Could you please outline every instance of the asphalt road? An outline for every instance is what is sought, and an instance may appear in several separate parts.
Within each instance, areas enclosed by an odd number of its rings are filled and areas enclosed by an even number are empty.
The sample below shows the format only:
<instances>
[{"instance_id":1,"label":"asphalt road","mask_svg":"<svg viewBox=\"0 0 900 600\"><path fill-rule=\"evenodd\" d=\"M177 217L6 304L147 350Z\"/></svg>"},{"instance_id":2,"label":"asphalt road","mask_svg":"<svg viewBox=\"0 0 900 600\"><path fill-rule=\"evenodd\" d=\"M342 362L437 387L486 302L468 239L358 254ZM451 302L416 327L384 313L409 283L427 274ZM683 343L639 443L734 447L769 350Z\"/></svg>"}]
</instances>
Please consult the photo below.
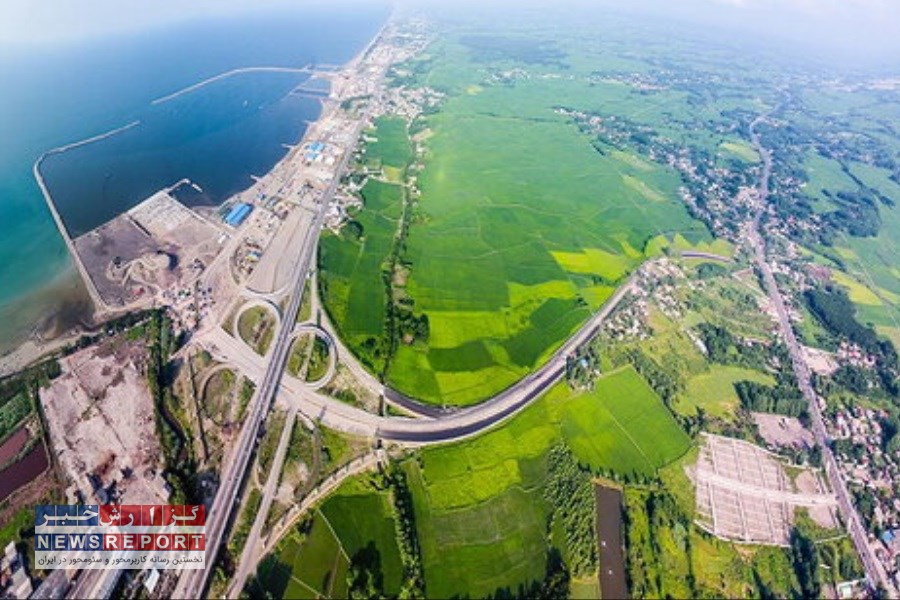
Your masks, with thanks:
<instances>
[{"instance_id":1,"label":"asphalt road","mask_svg":"<svg viewBox=\"0 0 900 600\"><path fill-rule=\"evenodd\" d=\"M868 580L872 585L881 584L889 593L889 597L897 597L897 592L869 544L866 531L852 501L828 442L828 436L821 413L818 397L811 383L811 375L804 359L792 327L786 305L765 255L765 242L760 232L760 220L767 203L772 165L771 152L762 145L756 126L765 119L759 116L750 127L753 144L763 160L763 169L758 187L759 208L753 220L750 238L754 253L754 262L762 274L765 287L778 316L779 326L788 349L799 388L808 404L814 437L822 452L822 460L829 483L837 498L840 512L863 564Z\"/></svg>"},{"instance_id":2,"label":"asphalt road","mask_svg":"<svg viewBox=\"0 0 900 600\"><path fill-rule=\"evenodd\" d=\"M294 283L284 314L291 323L283 322L278 331L265 373L250 404L247 417L236 445L223 469L219 488L209 512L206 528L207 558L209 565L206 569L185 572L180 579L173 596L177 598L199 598L205 590L217 551L223 540L233 511L239 499L241 488L254 452L261 424L268 412L279 386L290 347L290 342L293 330L293 316L298 313L304 290L315 255L315 251L324 216L340 182L340 178L353 154L352 148L347 148L332 180L320 199L320 206L311 225L305 234L301 252L301 259L297 264ZM357 140L367 117L360 120L352 138Z\"/></svg>"}]
</instances>

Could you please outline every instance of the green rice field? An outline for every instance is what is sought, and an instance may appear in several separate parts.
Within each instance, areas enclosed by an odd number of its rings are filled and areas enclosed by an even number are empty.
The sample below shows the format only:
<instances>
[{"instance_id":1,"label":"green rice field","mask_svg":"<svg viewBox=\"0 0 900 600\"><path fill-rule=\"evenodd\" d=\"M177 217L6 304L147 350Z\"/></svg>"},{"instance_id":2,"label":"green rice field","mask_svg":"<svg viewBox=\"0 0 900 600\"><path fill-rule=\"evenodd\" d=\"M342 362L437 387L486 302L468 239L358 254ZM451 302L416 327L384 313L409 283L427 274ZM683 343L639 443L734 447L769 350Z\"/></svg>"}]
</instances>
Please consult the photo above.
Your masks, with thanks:
<instances>
[{"instance_id":1,"label":"green rice field","mask_svg":"<svg viewBox=\"0 0 900 600\"><path fill-rule=\"evenodd\" d=\"M489 51L490 60L473 52L471 38L448 36L435 45L428 68L418 74L418 82L448 93L438 112L425 117L422 126L430 130L423 171L417 175L422 197L416 203L402 259L411 269L403 285L417 312L428 316L430 330L427 342L400 345L391 356L377 341L384 338L385 284L381 273L402 208L400 188L371 180L364 189L365 208L356 218L364 228L360 240L346 233L321 240L321 264L325 304L352 350L376 372L385 368L388 385L429 403L471 405L495 394L538 366L600 306L641 262L671 246L707 248L713 241L702 224L690 218L677 193L681 178L672 169L625 152L599 152L573 122L554 110L563 102L575 108L637 114L663 125L662 107L685 98L673 92L670 98L644 98L620 86L565 79L526 79L507 86L484 81L484 60L509 64L508 49ZM366 151L366 164L402 168L409 159L409 144L402 121L380 120Z\"/></svg>"},{"instance_id":2,"label":"green rice field","mask_svg":"<svg viewBox=\"0 0 900 600\"><path fill-rule=\"evenodd\" d=\"M413 495L426 580L426 592L430 597L483 596L505 589L511 590L543 577L547 549L545 508L541 493L546 471L546 454L553 444L565 440L582 463L594 469L609 469L622 473L652 474L685 453L691 444L660 400L630 366L601 377L594 392L578 393L561 384L499 429L465 442L422 450L419 459L404 462Z\"/></svg>"},{"instance_id":3,"label":"green rice field","mask_svg":"<svg viewBox=\"0 0 900 600\"><path fill-rule=\"evenodd\" d=\"M260 564L256 579L248 583L248 591L252 597L295 598L346 598L348 594L347 575L353 556L370 546L376 550L385 593L391 597L399 594L403 573L388 493L376 490L363 478L355 478L347 481L314 512L311 522L302 530L298 528L279 543L275 551Z\"/></svg>"}]
</instances>

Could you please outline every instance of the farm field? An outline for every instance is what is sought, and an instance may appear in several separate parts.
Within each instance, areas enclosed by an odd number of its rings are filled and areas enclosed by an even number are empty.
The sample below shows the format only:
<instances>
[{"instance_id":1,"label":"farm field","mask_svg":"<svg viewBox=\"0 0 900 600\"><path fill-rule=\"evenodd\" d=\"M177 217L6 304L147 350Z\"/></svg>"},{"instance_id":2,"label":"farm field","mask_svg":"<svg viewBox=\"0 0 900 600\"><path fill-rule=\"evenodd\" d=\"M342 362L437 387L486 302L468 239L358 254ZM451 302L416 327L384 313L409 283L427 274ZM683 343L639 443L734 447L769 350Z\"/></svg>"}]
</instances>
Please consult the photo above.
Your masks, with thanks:
<instances>
[{"instance_id":1,"label":"farm field","mask_svg":"<svg viewBox=\"0 0 900 600\"><path fill-rule=\"evenodd\" d=\"M268 556L260 565L257 578L249 583L247 590L252 597L297 598L344 598L348 596L347 573L355 558L361 561L365 552L377 556L374 569L381 575L384 593L392 597L399 593L402 575L402 566L398 549L388 493L376 491L365 478L355 478L347 481L314 512L310 522L294 531L280 543L273 554Z\"/></svg>"},{"instance_id":2,"label":"farm field","mask_svg":"<svg viewBox=\"0 0 900 600\"><path fill-rule=\"evenodd\" d=\"M900 250L900 209L896 204L900 199L900 185L890 178L890 172L884 169L852 161L846 166L850 176L841 169L841 163L814 155L804 160L804 166L810 179L806 193L815 193L823 200L831 203L828 209L835 209L834 203L824 196L824 189L833 195L841 191L855 191L859 187L851 174L866 186L893 201L893 205L881 203L878 208L881 224L876 237L853 237L842 234L832 251L832 258L839 261L838 269L833 271L832 278L847 291L858 310L860 322L872 324L878 333L892 340L896 346L900 343L900 275L895 258Z\"/></svg>"},{"instance_id":3,"label":"farm field","mask_svg":"<svg viewBox=\"0 0 900 600\"><path fill-rule=\"evenodd\" d=\"M637 60L622 61L594 43L559 41L528 50L511 38L487 36L463 26L439 37L425 56L412 60L396 77L405 85L430 87L446 95L442 105L409 125L397 117L379 117L370 133L359 168L375 174L361 191L365 206L339 235L325 234L320 244L320 284L323 301L345 342L367 367L400 392L430 403L462 406L477 403L504 389L541 364L606 301L641 262L669 250L698 250L728 255L734 248L711 237L704 224L690 217L680 195L681 176L665 162L600 144L559 109L602 112L639 120L672 135L686 135L680 123L694 120L697 109L684 92L669 88L648 95L618 82L596 79L596 69L651 68ZM413 170L421 195L410 201L408 233L398 246L403 271L386 272L403 211L403 177L413 158L409 129L426 132L421 163ZM416 315L428 317L428 334L402 343L387 328L391 286ZM758 160L746 143L725 134L710 135L691 129L696 143L735 162ZM745 107L746 101L729 95L721 107ZM497 74L520 68L523 74L508 82Z\"/></svg>"},{"instance_id":4,"label":"farm field","mask_svg":"<svg viewBox=\"0 0 900 600\"><path fill-rule=\"evenodd\" d=\"M386 357L380 346L385 336L386 289L382 276L382 268L392 249L402 210L402 191L400 186L370 179L362 191L365 209L353 217L359 225L359 236L351 226L345 226L340 235L326 234L320 239L319 262L319 285L323 301L342 338L369 368L376 372L383 370Z\"/></svg>"},{"instance_id":5,"label":"farm field","mask_svg":"<svg viewBox=\"0 0 900 600\"><path fill-rule=\"evenodd\" d=\"M424 168L418 178L422 194L415 208L403 258L411 270L404 286L416 309L427 315L430 327L428 343L401 344L387 364L386 382L404 393L434 403L465 405L482 401L532 370L596 311L638 264L668 246L699 247L713 243L704 226L689 217L677 194L680 179L672 169L626 153L601 153L591 145L591 139L555 109L562 100L584 109L612 106L626 114L641 113L661 122L661 98L645 99L617 85L600 85L582 80L530 78L505 86L484 79L484 70L517 63L507 50L489 47L477 37L464 34L439 40L431 64L417 75L417 82L448 93L439 111L423 119L430 132ZM345 328L350 335L352 348L363 357L372 353L361 345L378 332L373 282L369 288L370 307L361 311L346 310ZM343 273L352 286L364 286L364 278L378 279L375 260ZM382 141L400 138L380 123L376 142L366 153L387 161L394 153L381 148ZM333 243L328 239L322 255L333 254ZM520 67L532 70L536 66L526 57ZM340 323L339 300L330 304ZM362 327L363 314L370 315L369 327ZM376 369L385 362L368 360ZM352 304L353 290L343 296Z\"/></svg>"},{"instance_id":6,"label":"farm field","mask_svg":"<svg viewBox=\"0 0 900 600\"><path fill-rule=\"evenodd\" d=\"M414 500L428 596L447 597L457 594L478 597L504 589L515 591L518 587L543 578L547 547L545 526L547 510L541 493L546 474L546 454L555 443L565 440L579 461L592 469L651 475L689 450L690 442L659 399L632 368L624 368L601 377L594 392L578 393L561 384L501 428L463 443L422 450L418 458L404 462Z\"/></svg>"}]
</instances>

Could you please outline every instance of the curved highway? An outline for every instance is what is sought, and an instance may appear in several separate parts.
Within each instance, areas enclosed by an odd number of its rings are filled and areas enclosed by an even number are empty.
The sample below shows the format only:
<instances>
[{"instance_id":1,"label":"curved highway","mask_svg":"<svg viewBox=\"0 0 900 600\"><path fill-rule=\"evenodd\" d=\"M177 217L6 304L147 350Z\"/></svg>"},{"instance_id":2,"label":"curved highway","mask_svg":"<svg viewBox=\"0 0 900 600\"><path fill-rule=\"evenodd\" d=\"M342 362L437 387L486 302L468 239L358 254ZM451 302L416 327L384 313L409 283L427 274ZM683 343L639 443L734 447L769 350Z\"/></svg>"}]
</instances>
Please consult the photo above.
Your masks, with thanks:
<instances>
[{"instance_id":1,"label":"curved highway","mask_svg":"<svg viewBox=\"0 0 900 600\"><path fill-rule=\"evenodd\" d=\"M589 319L587 323L558 349L547 363L509 388L483 403L467 408L434 416L428 419L414 419L399 417L381 417L323 395L314 393L288 378L282 380L281 396L295 403L301 412L333 429L356 435L373 437L406 445L416 445L457 440L483 432L523 409L564 376L566 359L575 349L588 341L598 333L604 321L626 295L632 291L634 275L607 300L602 308Z\"/></svg>"}]
</instances>

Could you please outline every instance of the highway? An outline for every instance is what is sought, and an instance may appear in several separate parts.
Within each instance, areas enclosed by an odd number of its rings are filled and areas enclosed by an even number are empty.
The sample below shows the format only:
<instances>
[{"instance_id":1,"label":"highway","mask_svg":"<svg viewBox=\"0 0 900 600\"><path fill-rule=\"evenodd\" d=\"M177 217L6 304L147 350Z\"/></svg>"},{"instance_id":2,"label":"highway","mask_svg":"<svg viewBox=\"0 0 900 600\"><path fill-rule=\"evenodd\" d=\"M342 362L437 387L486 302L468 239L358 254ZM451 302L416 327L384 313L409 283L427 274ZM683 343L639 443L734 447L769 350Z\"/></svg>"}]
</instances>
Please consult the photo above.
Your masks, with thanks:
<instances>
[{"instance_id":1,"label":"highway","mask_svg":"<svg viewBox=\"0 0 900 600\"><path fill-rule=\"evenodd\" d=\"M319 236L326 213L339 186L341 178L355 150L352 144L345 149L328 186L319 199L319 208L304 235L287 305L283 313L286 317L279 328L262 378L249 405L247 415L238 439L223 467L218 490L208 513L206 528L207 568L182 572L173 594L173 598L200 598L205 590L219 549L224 541L234 509L239 503L241 490L254 454L261 425L268 413L279 387L290 350L294 329L293 325L314 265ZM366 110L360 117L349 139L357 141L369 119L373 102L370 102ZM380 31L369 46L347 66L355 70L381 35ZM387 66L383 66L377 77L379 82L383 79Z\"/></svg>"},{"instance_id":2,"label":"highway","mask_svg":"<svg viewBox=\"0 0 900 600\"><path fill-rule=\"evenodd\" d=\"M206 536L208 568L185 572L180 579L174 593L175 598L199 598L205 589L217 551L223 541L232 512L239 498L242 485L255 449L260 426L268 412L279 386L289 350L293 329L293 316L298 313L305 286L312 267L319 234L325 215L340 182L340 178L353 154L353 148L347 148L332 180L320 199L320 205L311 225L305 233L301 253L301 259L297 264L294 283L284 315L290 316L279 328L265 373L255 392L237 443L223 469L220 485L210 510L206 528ZM367 119L367 114L359 121L352 138L357 140Z\"/></svg>"},{"instance_id":3,"label":"highway","mask_svg":"<svg viewBox=\"0 0 900 600\"><path fill-rule=\"evenodd\" d=\"M761 216L767 205L772 164L771 152L763 146L755 127L766 118L762 116L754 120L750 128L752 142L763 161L763 169L758 186L758 200L760 205L753 219L749 238L752 246L755 264L762 274L764 285L777 314L779 325L784 341L787 346L798 385L808 404L814 437L822 452L822 460L829 483L837 498L840 512L863 564L868 579L871 585L881 584L888 592L888 597L897 597L897 592L868 542L868 536L846 486L828 442L828 437L817 396L811 383L811 376L794 333L785 302L766 258L765 241L760 232Z\"/></svg>"}]
</instances>

